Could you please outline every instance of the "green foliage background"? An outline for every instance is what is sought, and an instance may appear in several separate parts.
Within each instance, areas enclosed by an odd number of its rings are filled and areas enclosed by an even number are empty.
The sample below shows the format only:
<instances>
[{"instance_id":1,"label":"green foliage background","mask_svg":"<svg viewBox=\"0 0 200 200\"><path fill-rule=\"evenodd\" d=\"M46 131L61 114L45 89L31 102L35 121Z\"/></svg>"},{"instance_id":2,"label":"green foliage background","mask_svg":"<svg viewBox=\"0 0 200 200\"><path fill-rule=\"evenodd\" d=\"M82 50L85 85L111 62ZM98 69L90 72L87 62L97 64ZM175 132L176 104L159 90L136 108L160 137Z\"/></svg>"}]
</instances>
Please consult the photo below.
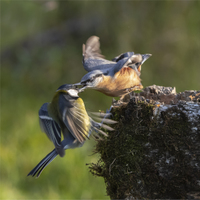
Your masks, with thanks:
<instances>
[{"instance_id":1,"label":"green foliage background","mask_svg":"<svg viewBox=\"0 0 200 200\"><path fill-rule=\"evenodd\" d=\"M144 87L153 84L176 87L178 92L186 90L200 90L200 1L50 1L16 1L6 0L1 2L1 115L0 178L0 199L108 199L103 179L94 177L89 173L86 164L97 160L98 155L92 155L95 143L91 140L87 141L81 149L67 150L64 159L57 157L45 170L39 179L25 177L28 173L47 153L53 149L53 145L40 130L38 120L38 110L43 103L50 101L55 91L61 84L79 82L82 76L86 73L82 65L82 45L90 35L100 36L102 52L109 60L122 52L133 51L137 53L150 53L154 55L143 65L141 78ZM88 111L105 110L110 107L112 99L92 90L87 90L81 96L85 102ZM60 39L54 39L50 33L53 29L60 34ZM42 41L37 39L42 37Z\"/></svg>"}]
</instances>

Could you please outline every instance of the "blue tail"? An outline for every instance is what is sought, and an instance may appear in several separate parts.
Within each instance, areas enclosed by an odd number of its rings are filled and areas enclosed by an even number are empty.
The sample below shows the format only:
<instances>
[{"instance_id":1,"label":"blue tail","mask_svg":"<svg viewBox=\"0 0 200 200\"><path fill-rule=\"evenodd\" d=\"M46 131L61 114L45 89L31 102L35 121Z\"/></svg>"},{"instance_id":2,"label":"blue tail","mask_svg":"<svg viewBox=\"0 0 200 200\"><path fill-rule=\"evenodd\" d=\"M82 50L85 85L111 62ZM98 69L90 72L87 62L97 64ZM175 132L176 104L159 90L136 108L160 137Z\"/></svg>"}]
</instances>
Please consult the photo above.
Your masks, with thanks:
<instances>
[{"instance_id":1,"label":"blue tail","mask_svg":"<svg viewBox=\"0 0 200 200\"><path fill-rule=\"evenodd\" d=\"M36 167L31 170L27 176L31 175L32 177L36 176L37 177L41 176L40 175L47 165L51 163L58 154L55 149L54 150L50 152L47 156L40 161Z\"/></svg>"}]
</instances>

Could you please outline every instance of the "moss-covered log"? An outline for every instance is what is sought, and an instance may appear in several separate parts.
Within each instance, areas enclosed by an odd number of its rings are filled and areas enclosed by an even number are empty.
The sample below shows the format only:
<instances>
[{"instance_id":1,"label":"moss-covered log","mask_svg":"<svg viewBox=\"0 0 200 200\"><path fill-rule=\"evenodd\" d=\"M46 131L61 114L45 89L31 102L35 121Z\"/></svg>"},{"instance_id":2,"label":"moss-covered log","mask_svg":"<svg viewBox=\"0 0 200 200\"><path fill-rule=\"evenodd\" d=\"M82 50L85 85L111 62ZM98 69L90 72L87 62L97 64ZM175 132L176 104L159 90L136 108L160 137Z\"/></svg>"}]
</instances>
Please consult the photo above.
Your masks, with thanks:
<instances>
[{"instance_id":1,"label":"moss-covered log","mask_svg":"<svg viewBox=\"0 0 200 200\"><path fill-rule=\"evenodd\" d=\"M111 199L153 199L157 198L161 199L200 198L200 91L187 91L177 94L174 88L157 86L153 85L146 88L139 94L133 93L124 97L123 101L114 102L112 112L114 120L119 122L115 127L115 132L109 132L109 136L103 140L98 141L96 147L96 152L100 154L100 158L98 162L89 164L90 171L95 175L103 177L105 181L107 189L107 193Z\"/></svg>"}]
</instances>

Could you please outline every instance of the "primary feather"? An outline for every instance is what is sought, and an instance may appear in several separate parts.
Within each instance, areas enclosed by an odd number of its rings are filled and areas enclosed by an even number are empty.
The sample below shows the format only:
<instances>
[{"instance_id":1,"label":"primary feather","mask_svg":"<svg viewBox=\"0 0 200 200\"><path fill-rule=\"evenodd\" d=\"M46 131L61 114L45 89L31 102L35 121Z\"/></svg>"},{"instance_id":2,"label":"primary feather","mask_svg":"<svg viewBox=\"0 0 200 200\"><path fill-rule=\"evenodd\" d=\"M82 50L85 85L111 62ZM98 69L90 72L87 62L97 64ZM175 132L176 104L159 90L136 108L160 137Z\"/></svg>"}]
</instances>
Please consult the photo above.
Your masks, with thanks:
<instances>
[{"instance_id":1,"label":"primary feather","mask_svg":"<svg viewBox=\"0 0 200 200\"><path fill-rule=\"evenodd\" d=\"M68 90L65 88L69 88L68 85L62 85L57 91L53 98L51 103L46 103L42 105L39 111L39 118L41 129L48 137L53 143L56 148L51 152L43 159L37 165L28 175L39 177L41 173L48 164L52 162L54 158L59 154L62 158L65 154L65 150L67 149L81 147L84 143L90 136L92 132L99 138L100 138L99 134L108 135L103 131L99 129L102 127L108 130L113 130L112 128L102 123L95 122L88 114L85 108L84 102L78 95L77 90L73 89ZM115 122L111 120L105 121L105 122L109 124L113 124ZM61 134L63 134L64 138L61 142Z\"/></svg>"}]
</instances>

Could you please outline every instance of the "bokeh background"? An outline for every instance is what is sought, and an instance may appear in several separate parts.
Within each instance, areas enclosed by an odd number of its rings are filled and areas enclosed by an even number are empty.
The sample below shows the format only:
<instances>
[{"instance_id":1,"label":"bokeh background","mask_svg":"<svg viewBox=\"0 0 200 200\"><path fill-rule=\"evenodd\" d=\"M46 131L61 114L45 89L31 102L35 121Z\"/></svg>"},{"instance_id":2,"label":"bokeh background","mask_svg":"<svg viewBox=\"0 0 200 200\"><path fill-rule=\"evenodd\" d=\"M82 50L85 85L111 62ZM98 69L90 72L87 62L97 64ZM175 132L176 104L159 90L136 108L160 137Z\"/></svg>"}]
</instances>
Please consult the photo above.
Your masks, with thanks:
<instances>
[{"instance_id":1,"label":"bokeh background","mask_svg":"<svg viewBox=\"0 0 200 200\"><path fill-rule=\"evenodd\" d=\"M154 55L143 65L141 78L144 87L155 84L165 86L175 86L178 92L186 90L200 90L200 1L52 1L22 1L6 0L1 2L0 12L1 32L1 128L0 165L0 199L110 199L106 194L105 185L102 178L97 178L91 175L86 164L97 161L98 155L93 154L95 142L91 140L87 141L81 149L67 150L65 158L57 157L44 171L39 179L25 176L49 151L53 150L53 145L40 130L38 120L38 110L43 103L50 101L55 91L61 84L79 82L81 78L86 72L82 65L82 44L92 35L100 36L102 52L109 60L123 52L132 51L136 53L150 53ZM88 89L81 96L85 102L88 111L105 110L110 107L112 98Z\"/></svg>"}]
</instances>

